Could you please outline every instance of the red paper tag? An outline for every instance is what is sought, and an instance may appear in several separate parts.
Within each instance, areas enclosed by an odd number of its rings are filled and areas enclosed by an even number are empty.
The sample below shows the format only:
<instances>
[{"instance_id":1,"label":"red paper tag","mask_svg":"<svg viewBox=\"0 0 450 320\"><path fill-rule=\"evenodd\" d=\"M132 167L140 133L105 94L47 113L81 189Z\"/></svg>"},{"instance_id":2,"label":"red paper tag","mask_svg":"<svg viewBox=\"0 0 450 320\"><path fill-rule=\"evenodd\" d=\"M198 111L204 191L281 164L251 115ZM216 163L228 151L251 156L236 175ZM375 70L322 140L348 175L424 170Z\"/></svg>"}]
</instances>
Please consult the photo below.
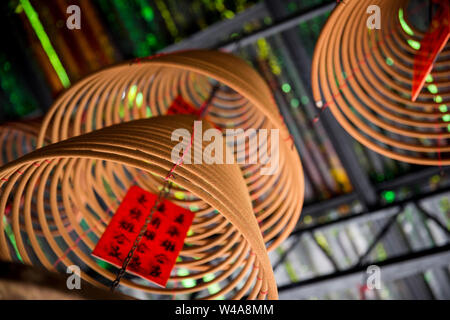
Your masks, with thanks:
<instances>
[{"instance_id":1,"label":"red paper tag","mask_svg":"<svg viewBox=\"0 0 450 320\"><path fill-rule=\"evenodd\" d=\"M200 111L195 108L190 104L183 99L181 95L178 95L174 100L169 108L167 112L168 115L181 114L190 114L198 116L200 115Z\"/></svg>"},{"instance_id":2,"label":"red paper tag","mask_svg":"<svg viewBox=\"0 0 450 320\"><path fill-rule=\"evenodd\" d=\"M167 200L163 200L158 208L154 213L145 233L132 258L127 268L128 272L142 277L161 286L165 287L180 251L183 247L185 238L194 218L194 213ZM91 254L120 268L125 258L130 250L158 196L133 185L129 190L96 246Z\"/></svg>"},{"instance_id":3,"label":"red paper tag","mask_svg":"<svg viewBox=\"0 0 450 320\"><path fill-rule=\"evenodd\" d=\"M440 8L433 18L430 29L429 30L421 41L421 46L414 59L412 95L412 101L415 101L423 88L426 78L431 71L434 63L438 55L444 48L450 37L450 6L447 0L441 2Z\"/></svg>"},{"instance_id":4,"label":"red paper tag","mask_svg":"<svg viewBox=\"0 0 450 320\"><path fill-rule=\"evenodd\" d=\"M183 99L181 95L178 95L174 100L169 108L167 113L168 115L181 114L190 114L199 117L201 116L202 108L198 109L195 108L190 104ZM221 131L222 131L222 128L211 122L210 122L215 128ZM208 117L203 118L208 121Z\"/></svg>"}]
</instances>

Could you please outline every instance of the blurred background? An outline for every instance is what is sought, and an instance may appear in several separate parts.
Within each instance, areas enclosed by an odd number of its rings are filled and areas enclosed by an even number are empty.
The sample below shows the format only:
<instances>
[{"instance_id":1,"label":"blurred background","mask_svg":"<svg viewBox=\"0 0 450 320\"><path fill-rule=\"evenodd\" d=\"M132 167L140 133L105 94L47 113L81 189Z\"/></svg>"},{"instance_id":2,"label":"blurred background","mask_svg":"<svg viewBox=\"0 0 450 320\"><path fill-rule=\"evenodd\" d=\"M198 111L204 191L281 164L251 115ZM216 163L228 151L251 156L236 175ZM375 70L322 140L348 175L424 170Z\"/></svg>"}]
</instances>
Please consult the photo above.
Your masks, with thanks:
<instances>
[{"instance_id":1,"label":"blurred background","mask_svg":"<svg viewBox=\"0 0 450 320\"><path fill-rule=\"evenodd\" d=\"M450 299L450 243L450 191L449 168L415 166L385 158L362 146L342 130L327 109L320 114L314 105L310 88L311 59L318 36L336 1L308 0L96 0L89 1L60 0L5 0L0 3L0 20L3 44L0 53L0 122L35 118L43 115L58 95L81 78L105 67L127 60L165 52L194 48L219 48L231 51L249 62L269 83L301 156L306 178L305 206L296 230L278 250L271 253L281 299ZM66 27L67 7L74 4L81 8L81 30L70 30ZM371 290L366 286L367 268L374 263L381 268L381 290ZM422 27L425 19L412 19L418 29ZM12 233L7 224L6 232L13 242ZM143 293L139 298L150 298ZM209 292L219 289L210 287ZM193 285L187 281L184 286Z\"/></svg>"}]
</instances>

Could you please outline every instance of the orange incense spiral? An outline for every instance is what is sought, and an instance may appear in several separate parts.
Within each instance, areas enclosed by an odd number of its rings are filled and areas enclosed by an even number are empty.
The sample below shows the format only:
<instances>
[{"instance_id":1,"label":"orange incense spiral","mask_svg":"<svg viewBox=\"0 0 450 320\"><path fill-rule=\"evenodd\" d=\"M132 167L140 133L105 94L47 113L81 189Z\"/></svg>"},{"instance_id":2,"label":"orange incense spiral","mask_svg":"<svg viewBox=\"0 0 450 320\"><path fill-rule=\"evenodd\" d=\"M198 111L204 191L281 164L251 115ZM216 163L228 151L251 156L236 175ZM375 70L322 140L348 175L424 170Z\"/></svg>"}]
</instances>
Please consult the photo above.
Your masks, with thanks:
<instances>
[{"instance_id":1,"label":"orange incense spiral","mask_svg":"<svg viewBox=\"0 0 450 320\"><path fill-rule=\"evenodd\" d=\"M132 173L139 174L137 183L144 187L152 180L160 185L173 166L171 151L178 142L170 140L173 130L181 128L192 134L194 116L160 116L147 119L141 119L110 126L43 147L7 164L0 169L0 227L3 231L5 223L11 225L14 235L16 252L4 233L0 233L0 258L8 260L22 259L24 263L40 265L50 270L58 270L58 266L83 265L95 272L96 276L82 272L82 278L94 284L101 286L115 279L115 273L99 266L95 258L90 254L103 233L126 191L127 176ZM174 270L186 269L189 274L181 276L173 273L166 288L160 288L150 284L142 284L130 279L123 279L121 285L155 294L187 294L202 291L214 284L220 284L220 290L212 294L200 294L199 298L212 299L221 296L237 299L247 296L251 299L277 299L277 289L273 273L261 232L254 214L246 183L237 164L191 164L183 163L176 167L171 178L178 187L187 190L204 204L205 210L197 214ZM207 275L210 280L188 288L176 287L179 281L204 279ZM108 178L110 190L116 197L103 193L103 182L99 178ZM208 144L194 135L193 148L203 148ZM63 215L71 222L68 226L62 219ZM11 208L8 216L5 211L8 204ZM105 205L109 207L109 211L101 210ZM210 128L208 123L204 122L205 129Z\"/></svg>"},{"instance_id":2,"label":"orange incense spiral","mask_svg":"<svg viewBox=\"0 0 450 320\"><path fill-rule=\"evenodd\" d=\"M268 86L258 73L244 61L230 54L216 51L202 50L192 50L147 58L105 69L92 75L77 83L63 94L50 109L44 120L39 139L39 145L43 145L43 136L49 135L53 143L69 137L133 119L139 119L157 115L164 115L176 97L180 96L194 107L201 108L210 96L214 86L219 85L219 89L215 92L207 109L207 119L215 126L224 130L228 128L280 130L281 142L279 146L279 169L274 175L260 175L262 164L241 164L241 170L249 189L255 215L258 220L269 251L275 248L291 233L297 222L302 208L304 192L304 178L299 156L293 145ZM173 189L183 198L177 200L187 206L194 206L202 209L202 214L210 214L204 210L203 202L182 190ZM253 152L259 154L265 145L259 145L257 149L250 149L248 139L245 145L245 160L249 159ZM150 190L155 189L155 183L146 177Z\"/></svg>"},{"instance_id":3,"label":"orange incense spiral","mask_svg":"<svg viewBox=\"0 0 450 320\"><path fill-rule=\"evenodd\" d=\"M323 108L328 107L341 126L360 143L389 158L420 165L450 165L450 114L447 110L450 100L450 48L448 44L441 53L435 63L427 84L415 102L411 101L411 93L414 59L418 52L416 47L424 36L424 32L417 30L407 18L408 12L421 10L423 13L427 8L409 8L406 0L393 1L389 0L349 0L338 5L326 22L315 49L312 68L312 85L316 106ZM371 4L380 7L381 29L368 29L367 22L372 13L366 11ZM427 86L431 89L428 93Z\"/></svg>"}]
</instances>

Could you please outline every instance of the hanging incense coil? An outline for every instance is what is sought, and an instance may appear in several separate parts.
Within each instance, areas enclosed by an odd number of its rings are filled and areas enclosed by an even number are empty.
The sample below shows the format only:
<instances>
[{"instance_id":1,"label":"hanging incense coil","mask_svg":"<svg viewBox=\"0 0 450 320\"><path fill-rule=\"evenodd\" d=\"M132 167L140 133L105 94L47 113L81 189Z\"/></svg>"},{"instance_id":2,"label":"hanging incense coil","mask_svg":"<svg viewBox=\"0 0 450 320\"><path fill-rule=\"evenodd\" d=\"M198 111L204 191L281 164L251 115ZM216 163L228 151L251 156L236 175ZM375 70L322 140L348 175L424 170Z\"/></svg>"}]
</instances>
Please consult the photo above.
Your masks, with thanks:
<instances>
[{"instance_id":1,"label":"hanging incense coil","mask_svg":"<svg viewBox=\"0 0 450 320\"><path fill-rule=\"evenodd\" d=\"M27 119L22 121L8 122L0 125L0 149L1 151L0 166L14 160L36 149L37 141L37 137L39 133L42 119L40 118L35 118L31 119ZM70 224L66 217L61 217L65 225ZM38 220L37 216L32 216L33 222ZM42 234L42 231L37 228L35 233ZM10 207L8 204L6 213L9 214ZM22 220L21 222L21 228L25 228ZM53 230L56 226L52 225L51 229ZM46 136L45 141L49 141Z\"/></svg>"},{"instance_id":2,"label":"hanging incense coil","mask_svg":"<svg viewBox=\"0 0 450 320\"><path fill-rule=\"evenodd\" d=\"M0 125L0 148L1 152L0 165L2 165L16 159L25 154L32 151L36 148L37 141L42 119L27 119L27 120L12 122L8 122Z\"/></svg>"},{"instance_id":3,"label":"hanging incense coil","mask_svg":"<svg viewBox=\"0 0 450 320\"><path fill-rule=\"evenodd\" d=\"M58 270L58 266L82 265L90 269L91 273L81 272L82 279L100 286L115 279L115 274L99 266L91 253L121 201L113 201L107 197L100 198L102 188L94 183L86 184L84 179L96 179L88 173L108 167L115 173L107 182L113 191L124 196L126 191L122 182L123 174L140 171L140 176L150 175L162 183L169 172L173 170L172 180L181 188L189 191L218 214L204 216L199 212L175 266L189 271L188 276L177 276L173 273L166 288L140 284L123 278L121 285L155 294L185 294L199 292L214 284L222 283L220 291L200 298L214 298L220 296L237 299L247 296L251 299L277 298L276 284L261 232L253 212L251 201L245 181L237 164L187 164L185 159L174 170L170 152L178 142L171 140L171 132L181 128L192 134L194 116L163 116L132 121L104 128L43 147L3 166L0 170L0 229L5 228L5 221L11 225L14 233L14 244L6 240L4 232L0 233L0 258L8 261L20 258L24 263L40 265L52 271ZM213 275L213 280L187 288L177 288L176 283L188 279L201 279L207 275ZM43 236L37 235L31 217L34 212L38 215ZM206 144L194 134L192 148L204 150ZM51 234L47 222L50 218L56 223L58 235ZM73 228L68 230L59 217L66 214ZM8 201L12 202L11 214L5 219L5 208ZM208 123L203 122L203 129L212 128ZM216 216L223 216L227 223L222 223ZM25 228L20 228L20 220L25 221ZM50 207L43 206L47 198ZM111 210L103 210L107 205Z\"/></svg>"},{"instance_id":4,"label":"hanging incense coil","mask_svg":"<svg viewBox=\"0 0 450 320\"><path fill-rule=\"evenodd\" d=\"M276 248L291 232L298 220L303 203L304 181L300 159L265 81L243 60L226 53L206 50L193 50L158 56L112 67L94 74L75 84L60 97L50 109L44 121L40 134L39 145L43 145L43 138L47 133L53 142L125 121L166 114L173 101L179 97L194 107L199 108L204 105L215 86L219 85L212 98L207 109L207 119L219 129L236 128L262 130L279 129L281 136L279 170L272 175L261 175L261 163L249 164L250 156L259 153L264 145L260 145L252 151L246 140L245 149L245 163L240 166L249 189L255 215L258 219L268 251ZM174 188L171 195L178 204L198 208L203 215L211 214L203 201L194 197L188 192ZM144 187L154 191L157 184L150 176L137 178ZM225 223L219 215L216 223ZM51 130L47 127L53 125Z\"/></svg>"},{"instance_id":5,"label":"hanging incense coil","mask_svg":"<svg viewBox=\"0 0 450 320\"><path fill-rule=\"evenodd\" d=\"M411 93L414 58L418 51L412 47L420 43L425 33L417 30L407 18L409 13L428 12L427 2L411 7L409 1L367 0L349 0L338 5L332 13L323 28L315 49L312 68L312 86L316 105L320 108L328 108L343 128L358 141L369 148L389 158L420 165L450 165L450 114L447 110L450 100L450 45L446 46L439 56L431 73L432 82L427 83L416 101L411 102ZM371 14L366 11L371 4L380 7L381 29L368 30L366 23ZM427 85L431 90L427 93Z\"/></svg>"}]
</instances>

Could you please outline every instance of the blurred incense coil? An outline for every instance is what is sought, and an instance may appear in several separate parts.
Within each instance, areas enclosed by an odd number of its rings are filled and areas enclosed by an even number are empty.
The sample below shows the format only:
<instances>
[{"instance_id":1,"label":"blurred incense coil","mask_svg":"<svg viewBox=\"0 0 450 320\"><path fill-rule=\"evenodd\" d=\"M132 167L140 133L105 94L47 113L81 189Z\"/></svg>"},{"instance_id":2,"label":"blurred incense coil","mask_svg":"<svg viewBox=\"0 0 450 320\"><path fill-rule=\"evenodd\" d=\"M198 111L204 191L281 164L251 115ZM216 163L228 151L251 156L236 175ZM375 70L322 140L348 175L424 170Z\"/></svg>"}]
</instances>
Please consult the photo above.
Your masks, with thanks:
<instances>
[{"instance_id":1,"label":"blurred incense coil","mask_svg":"<svg viewBox=\"0 0 450 320\"><path fill-rule=\"evenodd\" d=\"M14 160L36 149L37 142L37 138L40 129L42 118L35 118L21 121L9 122L0 125L0 149L1 151L0 166ZM42 235L42 231L39 227L38 218L36 214L31 217L34 225L36 226L35 231L37 234ZM70 223L65 215L62 213L61 218L64 224L65 225L70 228ZM49 222L50 232L55 233L56 227L53 222ZM6 208L6 215L10 214L11 203L7 203ZM21 230L25 228L24 222L21 218L20 223ZM44 140L48 142L48 138Z\"/></svg>"},{"instance_id":2,"label":"blurred incense coil","mask_svg":"<svg viewBox=\"0 0 450 320\"><path fill-rule=\"evenodd\" d=\"M0 149L1 151L0 166L14 160L36 149L37 142L37 138L41 126L42 118L35 118L21 121L8 122L0 125ZM36 227L35 232L40 235L42 235L42 231L39 227L38 216L33 214L31 218ZM64 224L69 227L70 222L68 221L66 216L62 215L61 218ZM53 223L49 223L50 232L55 233L56 227ZM6 215L9 215L11 207L11 203L7 203L6 208ZM23 230L25 226L24 222L21 218L20 222L20 226ZM44 140L48 142L48 138Z\"/></svg>"},{"instance_id":3,"label":"blurred incense coil","mask_svg":"<svg viewBox=\"0 0 450 320\"><path fill-rule=\"evenodd\" d=\"M115 273L101 267L91 253L103 233L120 201L102 194L104 188L101 182L85 180L94 179L90 174L93 162L106 163L105 168L119 173L118 178L109 180L110 189L123 196L122 179L127 172L140 172L141 178L150 175L162 182L173 167L171 152L178 141L171 141L171 132L181 128L192 135L195 117L186 115L156 117L127 122L97 130L43 147L7 164L0 169L0 229L5 228L5 211L8 200L12 203L9 219L14 235L14 244L7 240L4 233L0 233L0 258L8 261L20 259L27 264L41 265L54 272L60 266L78 265L89 271L81 274L84 280L100 286L115 279ZM140 284L130 279L122 278L121 285L155 294L186 294L200 292L210 286L220 283L222 287L218 292L198 297L211 299L220 296L237 299L247 296L251 299L277 298L277 288L265 245L257 220L254 215L248 188L237 164L191 164L183 163L175 168L171 180L200 199L218 214L204 215L191 226L192 232L186 239L173 273L166 288ZM198 281L194 286L188 288L176 287L179 281L203 279L209 275L214 277L207 282ZM204 149L208 144L202 141L201 137L194 135L192 147ZM39 216L39 229L43 230L43 235L37 234L31 218L34 211ZM48 220L54 221L59 235L50 233ZM61 214L66 214L71 223L70 230L61 220ZM175 272L181 268L188 271L188 275L178 276ZM96 203L99 208L86 206L95 203L101 195L104 204ZM25 220L25 228L20 227L19 220ZM203 130L212 127L204 121ZM222 216L225 224L216 218ZM106 206L111 210L100 210ZM46 200L50 206L45 207ZM46 185L50 189L47 194Z\"/></svg>"},{"instance_id":4,"label":"blurred incense coil","mask_svg":"<svg viewBox=\"0 0 450 320\"><path fill-rule=\"evenodd\" d=\"M39 133L42 119L31 119L13 122L8 122L0 125L0 149L1 151L0 166L30 152L36 148L37 142L37 137Z\"/></svg>"},{"instance_id":5,"label":"blurred incense coil","mask_svg":"<svg viewBox=\"0 0 450 320\"><path fill-rule=\"evenodd\" d=\"M419 2L379 0L349 0L338 5L326 22L315 49L312 68L312 86L316 105L320 108L328 108L343 128L358 141L369 148L389 158L420 165L450 165L450 114L447 108L450 101L450 47L448 43L438 57L423 89L414 103L411 98L411 90L413 82L413 64L426 30L419 31L407 17L411 15L428 16L421 13L428 12L429 3L425 1ZM368 8L373 5L380 7L381 29L368 29L367 24L369 17L375 13L368 13Z\"/></svg>"},{"instance_id":6,"label":"blurred incense coil","mask_svg":"<svg viewBox=\"0 0 450 320\"><path fill-rule=\"evenodd\" d=\"M264 239L269 251L275 248L291 233L299 218L303 202L304 190L304 177L299 157L276 105L269 88L261 76L244 61L230 54L216 51L202 50L194 50L156 56L112 67L96 73L75 84L61 96L50 109L43 123L39 138L39 145L44 145L43 136L49 135L53 143L70 137L125 121L166 114L173 101L179 97L199 110L207 105L207 118L215 127L223 129L229 128L254 129L279 129L282 140L279 146L279 170L272 175L261 175L262 163L250 164L248 159L261 151L262 145L255 149L249 148L249 138L245 143L245 164L241 165L242 173L248 186L255 214L260 224ZM201 224L204 217L213 214L210 207L192 194L175 186L169 197L179 205L198 210L195 223ZM102 167L101 163L93 163L93 177L86 177L87 183L94 183L102 198L109 192L122 195L123 190L100 190L103 181L109 181L114 178L115 173L108 167ZM148 190L155 192L160 183L156 178L147 176L143 177L134 171L120 177L125 189L135 183ZM215 218L218 225L226 222L220 215ZM52 129L48 128L51 123Z\"/></svg>"}]
</instances>

